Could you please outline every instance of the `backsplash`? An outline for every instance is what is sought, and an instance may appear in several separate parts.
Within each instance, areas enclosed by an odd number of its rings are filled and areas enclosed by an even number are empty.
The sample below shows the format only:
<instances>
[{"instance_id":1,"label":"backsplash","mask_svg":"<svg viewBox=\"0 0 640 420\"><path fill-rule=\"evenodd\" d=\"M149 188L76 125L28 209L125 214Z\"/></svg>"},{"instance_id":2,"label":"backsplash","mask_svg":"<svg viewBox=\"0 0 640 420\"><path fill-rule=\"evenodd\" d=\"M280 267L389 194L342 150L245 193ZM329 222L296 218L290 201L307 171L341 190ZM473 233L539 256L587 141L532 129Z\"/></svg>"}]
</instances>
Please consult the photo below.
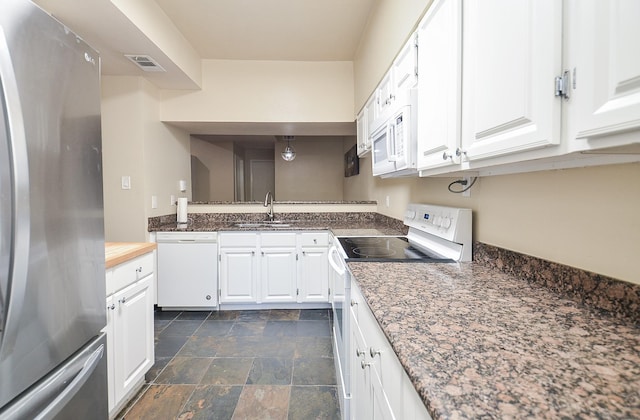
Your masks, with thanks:
<instances>
[{"instance_id":1,"label":"backsplash","mask_svg":"<svg viewBox=\"0 0 640 420\"><path fill-rule=\"evenodd\" d=\"M478 242L474 242L473 253L474 262L492 268L496 269L533 284L539 285L559 293L572 300L606 311L619 318L630 318L635 324L640 324L640 285L618 280L601 275L526 255Z\"/></svg>"}]
</instances>

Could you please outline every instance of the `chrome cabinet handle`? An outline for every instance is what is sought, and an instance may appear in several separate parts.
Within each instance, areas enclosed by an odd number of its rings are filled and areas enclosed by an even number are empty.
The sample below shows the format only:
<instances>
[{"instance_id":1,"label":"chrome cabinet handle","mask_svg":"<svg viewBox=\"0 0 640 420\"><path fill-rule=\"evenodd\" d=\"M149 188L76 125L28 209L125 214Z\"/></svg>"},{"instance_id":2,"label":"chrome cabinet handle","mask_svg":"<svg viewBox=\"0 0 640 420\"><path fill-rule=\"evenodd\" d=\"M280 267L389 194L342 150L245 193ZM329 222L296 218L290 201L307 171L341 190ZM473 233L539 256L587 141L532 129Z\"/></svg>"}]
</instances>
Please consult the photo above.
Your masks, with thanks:
<instances>
[{"instance_id":1,"label":"chrome cabinet handle","mask_svg":"<svg viewBox=\"0 0 640 420\"><path fill-rule=\"evenodd\" d=\"M373 358L377 355L382 355L382 351L378 349L379 350L374 350L374 348L372 347L370 347L370 351L369 351L371 358Z\"/></svg>"}]
</instances>

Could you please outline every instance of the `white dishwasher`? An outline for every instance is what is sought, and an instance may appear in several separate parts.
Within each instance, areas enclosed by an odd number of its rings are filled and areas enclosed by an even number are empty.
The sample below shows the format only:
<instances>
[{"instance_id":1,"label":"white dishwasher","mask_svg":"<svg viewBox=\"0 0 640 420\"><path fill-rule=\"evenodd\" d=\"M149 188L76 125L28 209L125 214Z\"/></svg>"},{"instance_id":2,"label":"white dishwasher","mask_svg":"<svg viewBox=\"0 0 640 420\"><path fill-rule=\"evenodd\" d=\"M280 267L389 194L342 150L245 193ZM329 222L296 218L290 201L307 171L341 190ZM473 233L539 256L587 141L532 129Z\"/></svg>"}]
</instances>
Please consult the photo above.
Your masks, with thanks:
<instances>
[{"instance_id":1,"label":"white dishwasher","mask_svg":"<svg viewBox=\"0 0 640 420\"><path fill-rule=\"evenodd\" d=\"M157 250L157 305L163 309L182 309L191 310L204 309L208 310L215 309L218 304L218 265L217 232L156 232Z\"/></svg>"}]
</instances>

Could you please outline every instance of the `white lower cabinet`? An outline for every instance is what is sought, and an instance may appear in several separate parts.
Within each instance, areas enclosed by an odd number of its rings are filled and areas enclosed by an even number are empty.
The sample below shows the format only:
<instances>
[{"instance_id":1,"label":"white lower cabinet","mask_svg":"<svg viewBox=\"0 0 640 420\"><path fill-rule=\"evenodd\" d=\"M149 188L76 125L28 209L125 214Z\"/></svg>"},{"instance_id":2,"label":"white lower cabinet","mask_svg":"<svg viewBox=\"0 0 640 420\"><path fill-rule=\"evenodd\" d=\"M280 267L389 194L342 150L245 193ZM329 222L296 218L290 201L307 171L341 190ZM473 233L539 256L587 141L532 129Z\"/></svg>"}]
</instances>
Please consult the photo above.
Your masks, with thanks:
<instances>
[{"instance_id":1,"label":"white lower cabinet","mask_svg":"<svg viewBox=\"0 0 640 420\"><path fill-rule=\"evenodd\" d=\"M231 248L227 249L221 247L220 252L220 303L255 303L258 301L257 290L257 276L258 274L255 248Z\"/></svg>"},{"instance_id":2,"label":"white lower cabinet","mask_svg":"<svg viewBox=\"0 0 640 420\"><path fill-rule=\"evenodd\" d=\"M149 253L107 270L107 324L105 328L107 336L108 391L109 410L111 418L126 404L144 382L144 375L154 364L154 333L153 314L154 294L153 289L154 275L152 269L154 260L153 253ZM114 290L116 284L123 287Z\"/></svg>"},{"instance_id":3,"label":"white lower cabinet","mask_svg":"<svg viewBox=\"0 0 640 420\"><path fill-rule=\"evenodd\" d=\"M261 302L296 302L297 298L297 277L296 268L298 256L295 246L282 248L274 247L261 248L261 268L260 272Z\"/></svg>"},{"instance_id":4,"label":"white lower cabinet","mask_svg":"<svg viewBox=\"0 0 640 420\"><path fill-rule=\"evenodd\" d=\"M351 419L380 419L384 420L401 419L431 419L422 401L378 324L357 286L352 283L351 292L352 305L351 322L351 385L352 396L351 401Z\"/></svg>"},{"instance_id":5,"label":"white lower cabinet","mask_svg":"<svg viewBox=\"0 0 640 420\"><path fill-rule=\"evenodd\" d=\"M220 256L220 304L280 303L329 303L328 268L328 232L221 232L219 236Z\"/></svg>"}]
</instances>

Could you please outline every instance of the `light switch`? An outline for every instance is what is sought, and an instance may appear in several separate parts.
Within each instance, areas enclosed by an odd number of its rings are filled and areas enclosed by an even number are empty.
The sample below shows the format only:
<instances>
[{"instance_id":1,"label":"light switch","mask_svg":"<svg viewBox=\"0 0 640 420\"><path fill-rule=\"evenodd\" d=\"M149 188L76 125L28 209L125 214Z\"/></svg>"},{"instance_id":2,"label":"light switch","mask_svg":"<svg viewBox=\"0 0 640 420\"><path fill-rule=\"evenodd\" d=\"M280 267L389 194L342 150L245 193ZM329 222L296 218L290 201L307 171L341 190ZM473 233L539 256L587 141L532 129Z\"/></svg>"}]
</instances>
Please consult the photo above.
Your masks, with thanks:
<instances>
[{"instance_id":1,"label":"light switch","mask_svg":"<svg viewBox=\"0 0 640 420\"><path fill-rule=\"evenodd\" d=\"M157 209L158 207L158 202L157 197L156 195L152 195L151 198L151 208L153 209Z\"/></svg>"},{"instance_id":2,"label":"light switch","mask_svg":"<svg viewBox=\"0 0 640 420\"><path fill-rule=\"evenodd\" d=\"M121 189L126 190L132 189L131 188L131 181L130 176L122 176L121 179Z\"/></svg>"}]
</instances>

